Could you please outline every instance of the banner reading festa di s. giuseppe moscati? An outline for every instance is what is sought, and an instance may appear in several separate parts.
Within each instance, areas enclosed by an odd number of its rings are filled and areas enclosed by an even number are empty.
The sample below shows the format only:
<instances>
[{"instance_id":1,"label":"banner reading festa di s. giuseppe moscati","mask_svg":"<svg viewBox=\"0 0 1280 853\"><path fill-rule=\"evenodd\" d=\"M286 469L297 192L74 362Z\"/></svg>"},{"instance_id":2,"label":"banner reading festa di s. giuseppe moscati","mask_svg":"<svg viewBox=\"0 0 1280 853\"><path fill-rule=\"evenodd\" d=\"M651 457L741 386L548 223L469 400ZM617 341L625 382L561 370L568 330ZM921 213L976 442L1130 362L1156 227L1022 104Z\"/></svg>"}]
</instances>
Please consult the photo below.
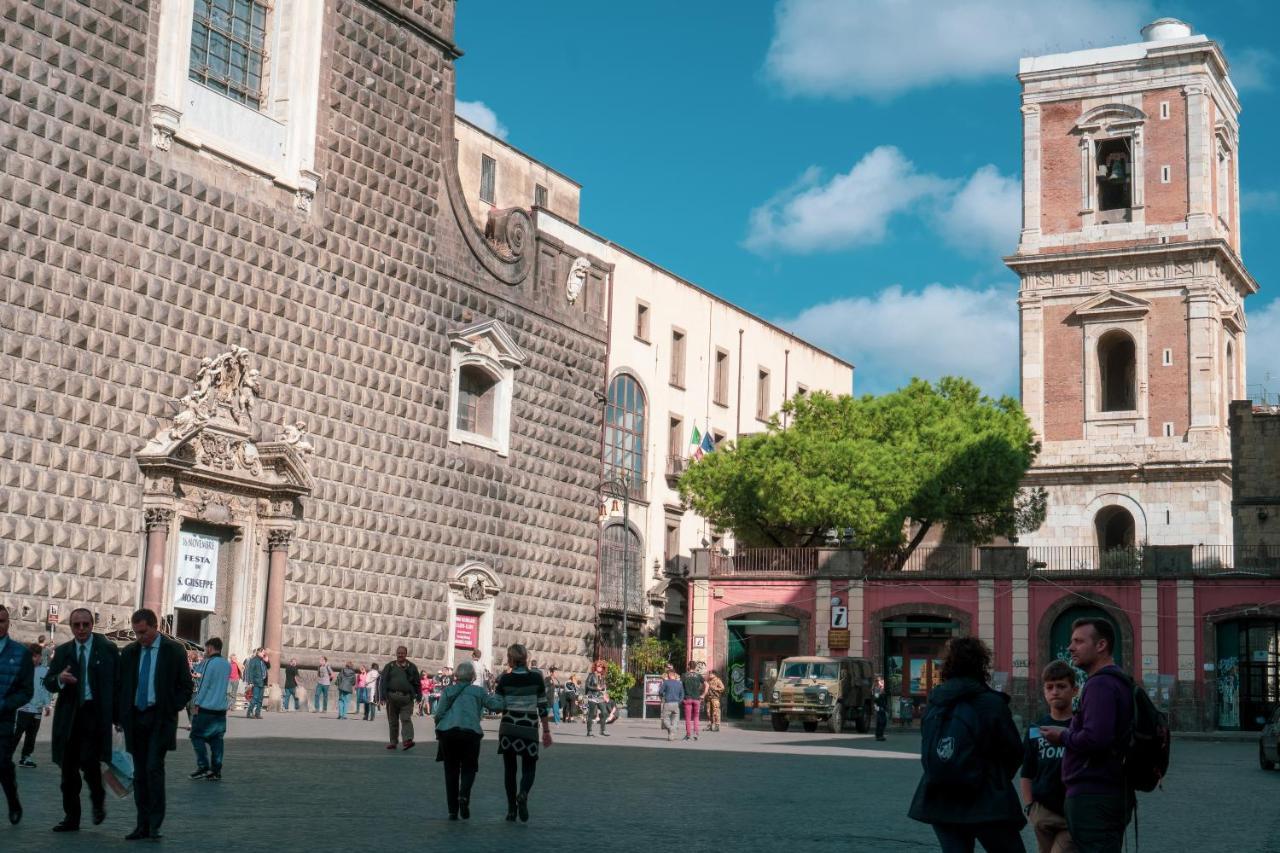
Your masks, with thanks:
<instances>
[{"instance_id":1,"label":"banner reading festa di s. giuseppe moscati","mask_svg":"<svg viewBox=\"0 0 1280 853\"><path fill-rule=\"evenodd\" d=\"M181 531L179 543L178 564L175 571L174 608L213 612L215 608L216 590L220 541L214 536L186 531Z\"/></svg>"}]
</instances>

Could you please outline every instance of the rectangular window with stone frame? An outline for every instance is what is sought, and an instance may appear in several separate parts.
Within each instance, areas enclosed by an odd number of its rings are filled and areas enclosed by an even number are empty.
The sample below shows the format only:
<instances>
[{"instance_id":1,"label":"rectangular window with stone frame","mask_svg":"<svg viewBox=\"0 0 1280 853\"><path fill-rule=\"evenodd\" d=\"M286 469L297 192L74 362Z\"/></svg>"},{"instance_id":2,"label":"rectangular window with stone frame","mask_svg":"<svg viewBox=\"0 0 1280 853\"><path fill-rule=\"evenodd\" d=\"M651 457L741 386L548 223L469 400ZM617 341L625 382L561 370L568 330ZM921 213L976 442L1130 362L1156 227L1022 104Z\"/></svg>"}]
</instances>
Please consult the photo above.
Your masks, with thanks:
<instances>
[{"instance_id":1,"label":"rectangular window with stone frame","mask_svg":"<svg viewBox=\"0 0 1280 853\"><path fill-rule=\"evenodd\" d=\"M496 161L487 155L481 155L481 176L479 192L479 196L482 201L491 204L495 204L496 174Z\"/></svg>"},{"instance_id":2,"label":"rectangular window with stone frame","mask_svg":"<svg viewBox=\"0 0 1280 853\"><path fill-rule=\"evenodd\" d=\"M534 202L535 206L542 208L547 208L548 204L548 188L539 184L535 184Z\"/></svg>"},{"instance_id":3,"label":"rectangular window with stone frame","mask_svg":"<svg viewBox=\"0 0 1280 853\"><path fill-rule=\"evenodd\" d=\"M494 400L496 393L496 381L481 369L471 364L462 368L459 380L459 390L456 429L474 434L492 437L493 431L493 422Z\"/></svg>"},{"instance_id":4,"label":"rectangular window with stone frame","mask_svg":"<svg viewBox=\"0 0 1280 853\"><path fill-rule=\"evenodd\" d=\"M717 348L715 354L713 394L713 402L722 406L728 406L729 370L729 351Z\"/></svg>"},{"instance_id":5,"label":"rectangular window with stone frame","mask_svg":"<svg viewBox=\"0 0 1280 853\"><path fill-rule=\"evenodd\" d=\"M685 385L686 337L684 330L673 328L671 338L670 367L669 384L674 387L683 389Z\"/></svg>"},{"instance_id":6,"label":"rectangular window with stone frame","mask_svg":"<svg viewBox=\"0 0 1280 853\"><path fill-rule=\"evenodd\" d=\"M190 57L188 73L191 80L253 109L261 109L265 98L264 85L267 60L267 36L270 5L259 0L194 0Z\"/></svg>"}]
</instances>

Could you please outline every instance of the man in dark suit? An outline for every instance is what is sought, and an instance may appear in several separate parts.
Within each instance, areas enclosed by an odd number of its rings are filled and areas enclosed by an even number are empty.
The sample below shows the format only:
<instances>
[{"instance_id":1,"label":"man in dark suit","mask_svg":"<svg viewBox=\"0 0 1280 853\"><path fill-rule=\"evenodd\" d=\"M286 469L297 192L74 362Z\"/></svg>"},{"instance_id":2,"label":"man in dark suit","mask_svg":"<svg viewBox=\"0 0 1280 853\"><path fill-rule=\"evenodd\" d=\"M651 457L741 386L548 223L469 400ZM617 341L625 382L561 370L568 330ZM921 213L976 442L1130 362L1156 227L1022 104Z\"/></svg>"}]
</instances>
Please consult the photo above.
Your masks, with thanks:
<instances>
[{"instance_id":1,"label":"man in dark suit","mask_svg":"<svg viewBox=\"0 0 1280 853\"><path fill-rule=\"evenodd\" d=\"M8 609L0 604L0 784L7 800L9 821L15 825L21 821L22 809L18 796L15 767L12 760L13 747L16 743L15 730L16 711L30 701L33 694L34 665L31 652L27 647L8 636L10 619Z\"/></svg>"},{"instance_id":2,"label":"man in dark suit","mask_svg":"<svg viewBox=\"0 0 1280 853\"><path fill-rule=\"evenodd\" d=\"M121 681L117 719L125 734L126 746L134 761L134 794L138 824L125 840L158 839L165 812L165 760L167 752L175 749L179 714L185 707L193 694L193 682L186 653L181 644L159 635L157 615L147 608L133 613L131 621L137 640L125 648L121 655Z\"/></svg>"},{"instance_id":3,"label":"man in dark suit","mask_svg":"<svg viewBox=\"0 0 1280 853\"><path fill-rule=\"evenodd\" d=\"M71 832L79 830L81 814L81 776L89 788L94 825L105 820L105 792L102 780L101 762L110 760L112 727L119 670L119 651L113 643L93 631L94 619L92 611L78 607L68 616L74 639L57 647L44 681L49 693L58 695L53 722L52 741L53 761L60 766L64 820L54 827L55 832Z\"/></svg>"}]
</instances>

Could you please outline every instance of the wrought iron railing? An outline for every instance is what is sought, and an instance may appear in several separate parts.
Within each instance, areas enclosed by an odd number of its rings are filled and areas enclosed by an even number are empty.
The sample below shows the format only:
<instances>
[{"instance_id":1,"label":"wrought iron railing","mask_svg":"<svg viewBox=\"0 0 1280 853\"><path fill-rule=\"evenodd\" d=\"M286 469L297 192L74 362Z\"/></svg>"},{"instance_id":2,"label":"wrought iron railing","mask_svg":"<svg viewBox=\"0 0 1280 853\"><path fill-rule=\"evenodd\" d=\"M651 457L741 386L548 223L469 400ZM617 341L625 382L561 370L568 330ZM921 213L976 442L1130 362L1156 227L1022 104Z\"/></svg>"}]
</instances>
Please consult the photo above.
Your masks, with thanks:
<instances>
[{"instance_id":1,"label":"wrought iron railing","mask_svg":"<svg viewBox=\"0 0 1280 853\"><path fill-rule=\"evenodd\" d=\"M666 476L669 478L677 478L687 470L689 463L688 458L680 455L667 455Z\"/></svg>"}]
</instances>

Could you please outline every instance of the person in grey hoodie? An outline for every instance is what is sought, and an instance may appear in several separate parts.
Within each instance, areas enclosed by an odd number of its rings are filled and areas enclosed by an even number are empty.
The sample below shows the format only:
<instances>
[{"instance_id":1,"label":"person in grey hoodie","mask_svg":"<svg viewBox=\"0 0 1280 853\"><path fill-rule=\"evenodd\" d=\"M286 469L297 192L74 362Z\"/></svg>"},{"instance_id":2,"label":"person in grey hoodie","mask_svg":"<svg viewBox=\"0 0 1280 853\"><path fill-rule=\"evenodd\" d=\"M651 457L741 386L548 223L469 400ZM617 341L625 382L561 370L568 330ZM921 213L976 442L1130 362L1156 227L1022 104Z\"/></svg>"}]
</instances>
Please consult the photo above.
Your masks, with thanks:
<instances>
[{"instance_id":1,"label":"person in grey hoodie","mask_svg":"<svg viewBox=\"0 0 1280 853\"><path fill-rule=\"evenodd\" d=\"M438 747L436 760L444 764L447 803L450 820L470 819L469 802L471 790L477 773L480 747L483 736L481 721L485 710L502 711L505 703L502 698L488 693L475 683L476 673L474 665L469 661L462 661L455 671L455 682L443 692L434 712Z\"/></svg>"},{"instance_id":2,"label":"person in grey hoodie","mask_svg":"<svg viewBox=\"0 0 1280 853\"><path fill-rule=\"evenodd\" d=\"M352 701L358 674L352 662L348 660L334 678L338 694L338 719L348 719L347 710L349 703L354 707Z\"/></svg>"},{"instance_id":3,"label":"person in grey hoodie","mask_svg":"<svg viewBox=\"0 0 1280 853\"><path fill-rule=\"evenodd\" d=\"M991 651L977 637L959 637L948 642L941 673L942 683L931 691L922 728L922 764L926 771L918 786L908 813L912 819L932 825L943 853L972 853L977 842L989 853L1026 853L1020 834L1026 820L1012 780L1022 765L1023 743L1009 708L1009 696L990 688ZM976 782L961 784L931 776L930 767L939 767L938 758L944 763L955 761L950 772L972 777Z\"/></svg>"}]
</instances>

